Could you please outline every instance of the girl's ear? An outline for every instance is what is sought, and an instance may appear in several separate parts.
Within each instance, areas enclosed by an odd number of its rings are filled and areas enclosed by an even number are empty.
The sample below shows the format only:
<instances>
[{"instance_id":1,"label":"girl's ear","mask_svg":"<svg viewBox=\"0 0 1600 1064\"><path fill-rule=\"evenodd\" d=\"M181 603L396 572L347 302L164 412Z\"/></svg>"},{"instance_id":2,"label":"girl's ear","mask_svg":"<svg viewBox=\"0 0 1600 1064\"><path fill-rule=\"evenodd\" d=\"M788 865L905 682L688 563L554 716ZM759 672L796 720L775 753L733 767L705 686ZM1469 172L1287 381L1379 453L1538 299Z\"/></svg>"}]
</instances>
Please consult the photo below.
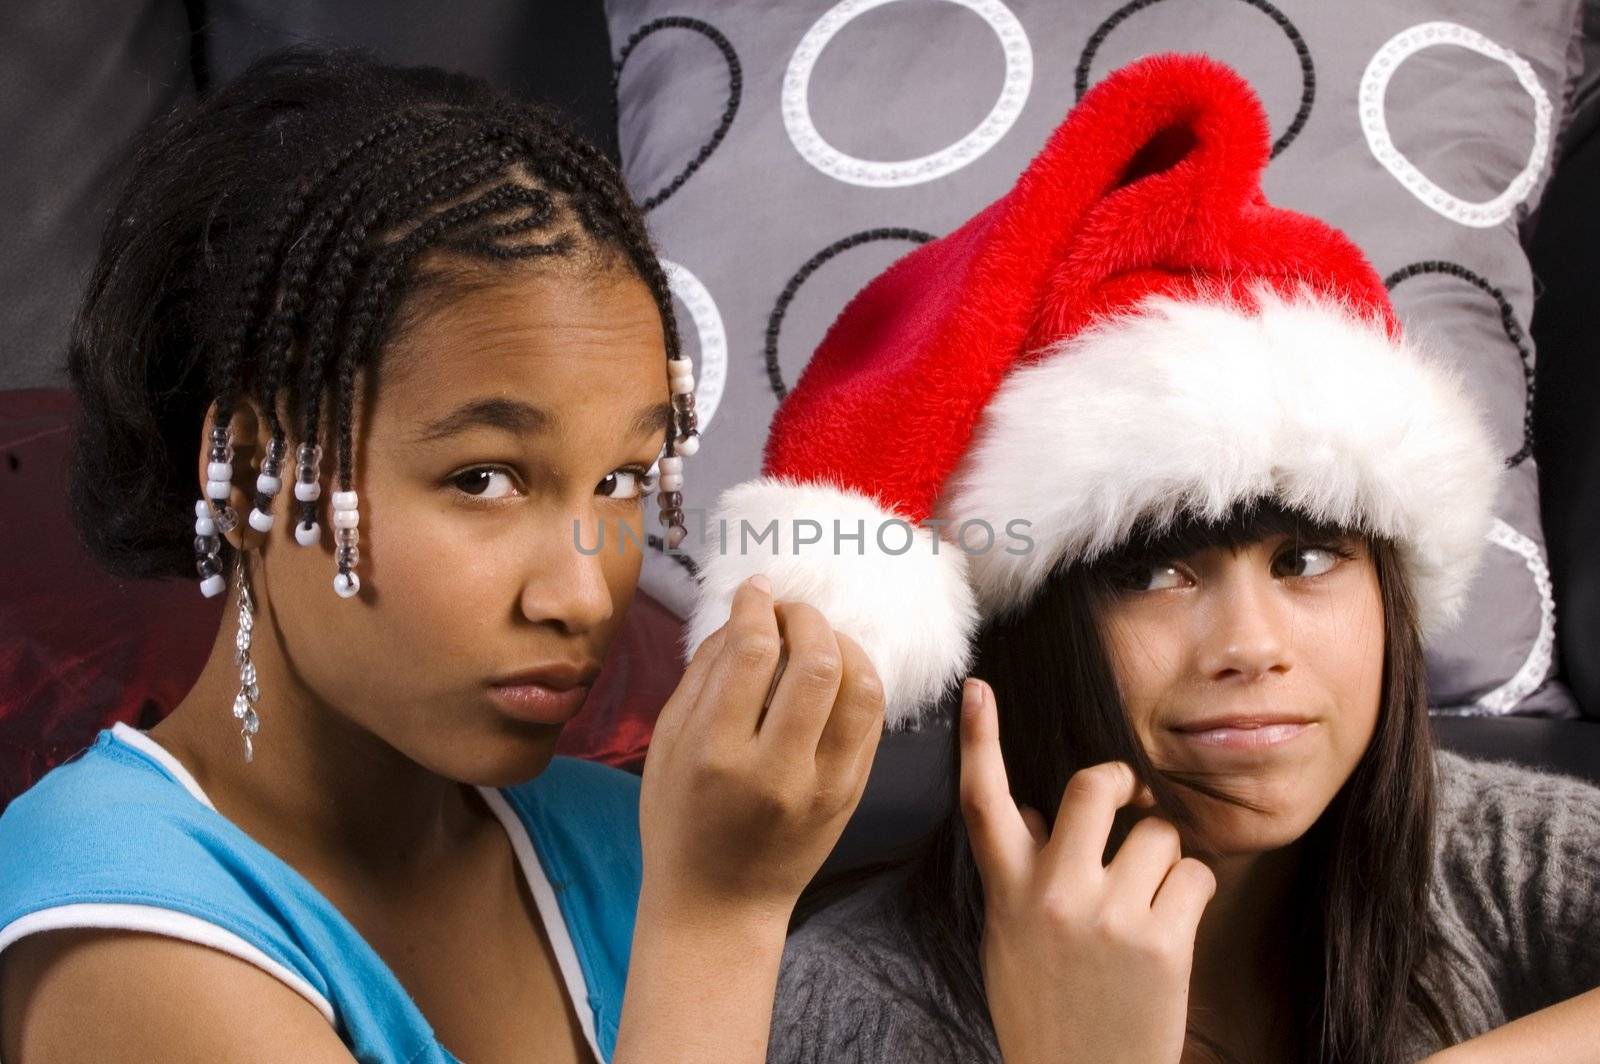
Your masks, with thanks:
<instances>
[{"instance_id":1,"label":"girl's ear","mask_svg":"<svg viewBox=\"0 0 1600 1064\"><path fill-rule=\"evenodd\" d=\"M253 502L255 483L261 459L270 441L270 432L265 418L260 417L253 401L245 400L236 405L230 421L231 444L233 449L232 468L232 487L228 503L238 516L237 525L223 536L236 551L259 546L266 537L250 528L245 518ZM206 498L211 431L219 411L214 401L209 407L202 425L197 450L198 497Z\"/></svg>"}]
</instances>

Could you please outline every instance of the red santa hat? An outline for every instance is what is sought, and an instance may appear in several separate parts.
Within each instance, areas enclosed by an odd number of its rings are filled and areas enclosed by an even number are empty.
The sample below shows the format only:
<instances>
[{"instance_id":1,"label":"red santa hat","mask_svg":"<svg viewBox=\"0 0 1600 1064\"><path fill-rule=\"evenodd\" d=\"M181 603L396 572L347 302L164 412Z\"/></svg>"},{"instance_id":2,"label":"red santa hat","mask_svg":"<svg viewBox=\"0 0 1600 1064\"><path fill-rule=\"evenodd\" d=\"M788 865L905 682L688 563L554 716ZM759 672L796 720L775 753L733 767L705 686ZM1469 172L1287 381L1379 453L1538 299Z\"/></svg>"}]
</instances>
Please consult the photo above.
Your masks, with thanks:
<instances>
[{"instance_id":1,"label":"red santa hat","mask_svg":"<svg viewBox=\"0 0 1600 1064\"><path fill-rule=\"evenodd\" d=\"M1251 88L1230 69L1201 56L1155 56L1122 68L1085 95L1008 193L951 234L911 252L870 283L843 311L774 418L761 477L726 491L710 524L715 542L686 638L689 652L727 619L732 592L749 574L767 573L778 598L809 602L864 647L884 682L891 726L909 723L964 675L978 624L1027 603L1054 569L1119 547L1142 519L1160 524L1183 513L1219 519L1241 501L1270 497L1308 516L1396 541L1428 635L1456 618L1480 555L1501 464L1458 379L1402 336L1382 281L1352 241L1323 221L1269 205L1259 185L1269 154L1268 122Z\"/></svg>"}]
</instances>

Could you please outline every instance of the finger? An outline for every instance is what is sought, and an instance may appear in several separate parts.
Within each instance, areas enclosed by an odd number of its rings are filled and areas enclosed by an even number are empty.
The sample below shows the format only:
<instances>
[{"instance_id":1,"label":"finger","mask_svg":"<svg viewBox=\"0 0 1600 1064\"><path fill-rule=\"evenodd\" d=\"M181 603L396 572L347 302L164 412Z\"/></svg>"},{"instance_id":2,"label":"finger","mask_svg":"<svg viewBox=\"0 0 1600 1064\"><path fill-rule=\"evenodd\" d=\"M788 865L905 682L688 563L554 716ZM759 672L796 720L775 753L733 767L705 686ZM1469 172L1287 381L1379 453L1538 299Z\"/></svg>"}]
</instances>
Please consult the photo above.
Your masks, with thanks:
<instances>
[{"instance_id":1,"label":"finger","mask_svg":"<svg viewBox=\"0 0 1600 1064\"><path fill-rule=\"evenodd\" d=\"M1216 879L1210 868L1197 859L1186 857L1177 862L1169 871L1155 897L1151 908L1154 916L1164 923L1170 923L1175 933L1183 934L1191 943L1197 933L1199 922L1216 889Z\"/></svg>"},{"instance_id":2,"label":"finger","mask_svg":"<svg viewBox=\"0 0 1600 1064\"><path fill-rule=\"evenodd\" d=\"M813 765L820 739L839 693L843 675L843 661L835 633L822 614L812 606L797 602L778 603L774 611L787 659L774 689L769 708L758 727L761 744L786 765Z\"/></svg>"},{"instance_id":3,"label":"finger","mask_svg":"<svg viewBox=\"0 0 1600 1064\"><path fill-rule=\"evenodd\" d=\"M1011 890L1031 870L1036 849L1033 838L1011 794L1000 744L997 713L991 688L981 680L969 679L964 687L960 718L960 801L974 856L988 896Z\"/></svg>"},{"instance_id":4,"label":"finger","mask_svg":"<svg viewBox=\"0 0 1600 1064\"><path fill-rule=\"evenodd\" d=\"M1051 868L1060 873L1084 874L1100 871L1107 842L1118 809L1130 803L1137 792L1138 780L1130 766L1123 762L1106 762L1077 771L1069 780L1062 797L1046 857Z\"/></svg>"},{"instance_id":5,"label":"finger","mask_svg":"<svg viewBox=\"0 0 1600 1064\"><path fill-rule=\"evenodd\" d=\"M1048 842L1049 834L1049 828L1042 814L1037 810L1028 806L1020 806L1019 812L1037 847L1042 847Z\"/></svg>"},{"instance_id":6,"label":"finger","mask_svg":"<svg viewBox=\"0 0 1600 1064\"><path fill-rule=\"evenodd\" d=\"M726 639L727 630L725 626L716 630L697 647L676 687L665 703L654 724L651 736L651 745L655 746L658 741L669 740L681 726L684 718L699 701Z\"/></svg>"},{"instance_id":7,"label":"finger","mask_svg":"<svg viewBox=\"0 0 1600 1064\"><path fill-rule=\"evenodd\" d=\"M728 638L728 628L726 624L710 634L700 645L692 656L674 693L688 698L691 702L698 699Z\"/></svg>"},{"instance_id":8,"label":"finger","mask_svg":"<svg viewBox=\"0 0 1600 1064\"><path fill-rule=\"evenodd\" d=\"M1182 858L1181 841L1178 831L1170 822L1159 817L1147 816L1134 825L1112 861L1106 868L1106 883L1115 896L1137 909L1148 910L1167 875Z\"/></svg>"},{"instance_id":9,"label":"finger","mask_svg":"<svg viewBox=\"0 0 1600 1064\"><path fill-rule=\"evenodd\" d=\"M842 663L842 676L838 696L822 732L816 751L818 773L836 773L850 779L860 776L863 781L871 766L883 729L885 706L883 686L876 669L859 643L847 635L836 631L835 636Z\"/></svg>"},{"instance_id":10,"label":"finger","mask_svg":"<svg viewBox=\"0 0 1600 1064\"><path fill-rule=\"evenodd\" d=\"M696 704L715 710L709 713L691 714L688 724L707 742L747 742L754 737L779 662L781 643L770 587L765 577L757 576L745 581L735 592L722 643Z\"/></svg>"}]
</instances>

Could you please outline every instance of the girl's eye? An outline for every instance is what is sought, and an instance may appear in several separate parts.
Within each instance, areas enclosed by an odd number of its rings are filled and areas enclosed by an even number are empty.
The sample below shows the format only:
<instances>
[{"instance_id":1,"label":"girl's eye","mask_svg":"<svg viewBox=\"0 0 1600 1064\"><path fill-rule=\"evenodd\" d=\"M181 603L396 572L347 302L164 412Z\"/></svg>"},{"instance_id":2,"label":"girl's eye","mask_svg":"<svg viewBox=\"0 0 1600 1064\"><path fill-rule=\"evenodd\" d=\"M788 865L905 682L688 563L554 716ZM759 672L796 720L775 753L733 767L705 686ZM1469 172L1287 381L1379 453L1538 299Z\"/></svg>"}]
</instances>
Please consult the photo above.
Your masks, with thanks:
<instances>
[{"instance_id":1,"label":"girl's eye","mask_svg":"<svg viewBox=\"0 0 1600 1064\"><path fill-rule=\"evenodd\" d=\"M491 467L481 467L467 470L451 478L452 485L463 493L477 498L494 499L507 497L514 492L515 486L509 473L504 470Z\"/></svg>"},{"instance_id":2,"label":"girl's eye","mask_svg":"<svg viewBox=\"0 0 1600 1064\"><path fill-rule=\"evenodd\" d=\"M596 494L605 497L624 500L638 497L642 492L645 475L635 470L617 470L607 475L596 487Z\"/></svg>"},{"instance_id":3,"label":"girl's eye","mask_svg":"<svg viewBox=\"0 0 1600 1064\"><path fill-rule=\"evenodd\" d=\"M1322 575L1330 571L1338 564L1341 554L1332 548L1320 547L1295 548L1280 557L1280 572L1284 575L1292 577L1313 577Z\"/></svg>"},{"instance_id":4,"label":"girl's eye","mask_svg":"<svg viewBox=\"0 0 1600 1064\"><path fill-rule=\"evenodd\" d=\"M1185 578L1177 566L1167 563L1141 565L1128 569L1118 581L1120 588L1130 591L1150 591L1170 589L1182 586Z\"/></svg>"}]
</instances>

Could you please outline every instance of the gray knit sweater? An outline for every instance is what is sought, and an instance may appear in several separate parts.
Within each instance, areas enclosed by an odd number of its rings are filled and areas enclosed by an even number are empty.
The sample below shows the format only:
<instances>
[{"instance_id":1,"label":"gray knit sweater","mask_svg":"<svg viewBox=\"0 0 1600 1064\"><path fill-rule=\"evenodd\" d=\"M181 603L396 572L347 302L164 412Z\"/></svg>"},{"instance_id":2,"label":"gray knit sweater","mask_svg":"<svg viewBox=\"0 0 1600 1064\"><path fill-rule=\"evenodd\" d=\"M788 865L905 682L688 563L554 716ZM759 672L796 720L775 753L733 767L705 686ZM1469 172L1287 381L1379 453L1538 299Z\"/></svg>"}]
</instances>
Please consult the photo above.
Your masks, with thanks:
<instances>
[{"instance_id":1,"label":"gray knit sweater","mask_svg":"<svg viewBox=\"0 0 1600 1064\"><path fill-rule=\"evenodd\" d=\"M1600 986L1600 789L1567 778L1440 753L1437 851L1428 912L1443 950L1428 966L1428 983L1458 1041L1474 1037L1520 1016ZM1000 1059L990 1028L957 1018L948 995L913 945L887 890L863 892L816 915L790 938L782 962L768 1064L992 1064ZM1404 1059L1416 1060L1444 1047L1420 1015L1412 1016Z\"/></svg>"}]
</instances>

